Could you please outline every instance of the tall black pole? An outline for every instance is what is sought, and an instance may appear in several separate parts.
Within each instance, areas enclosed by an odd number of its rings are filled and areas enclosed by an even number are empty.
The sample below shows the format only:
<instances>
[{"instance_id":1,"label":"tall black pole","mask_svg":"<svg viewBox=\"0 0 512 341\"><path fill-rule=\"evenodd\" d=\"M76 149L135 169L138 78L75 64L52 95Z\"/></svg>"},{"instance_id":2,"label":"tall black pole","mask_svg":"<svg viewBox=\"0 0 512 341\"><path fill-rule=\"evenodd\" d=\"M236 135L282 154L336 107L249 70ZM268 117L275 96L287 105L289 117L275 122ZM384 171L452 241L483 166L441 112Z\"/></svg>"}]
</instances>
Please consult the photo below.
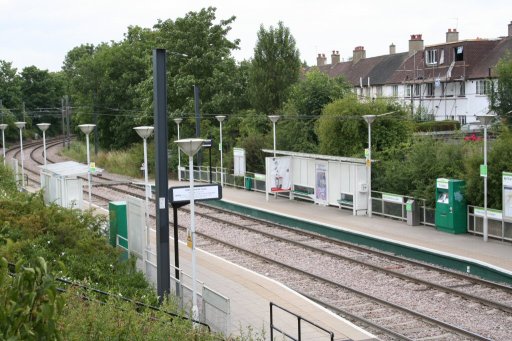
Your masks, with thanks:
<instances>
[{"instance_id":1,"label":"tall black pole","mask_svg":"<svg viewBox=\"0 0 512 341\"><path fill-rule=\"evenodd\" d=\"M160 300L170 293L170 264L169 241L168 176L167 170L168 166L167 152L168 138L167 95L166 66L166 49L153 49L153 56L154 99L154 128L155 136L156 172L155 177L156 199L156 241L157 263L157 293Z\"/></svg>"},{"instance_id":2,"label":"tall black pole","mask_svg":"<svg viewBox=\"0 0 512 341\"><path fill-rule=\"evenodd\" d=\"M200 90L199 86L195 85L194 86L194 105L195 109L196 125L196 131L195 136L196 138L200 138L201 133L200 128L200 113L199 106L200 94ZM202 164L202 154L201 149L200 149L197 154L197 164L200 168Z\"/></svg>"},{"instance_id":3,"label":"tall black pole","mask_svg":"<svg viewBox=\"0 0 512 341\"><path fill-rule=\"evenodd\" d=\"M180 297L179 282L180 277L179 264L179 246L178 225L178 217L177 210L178 212L178 207L173 205L173 215L174 237L174 264L175 268L176 288L176 296Z\"/></svg>"},{"instance_id":4,"label":"tall black pole","mask_svg":"<svg viewBox=\"0 0 512 341\"><path fill-rule=\"evenodd\" d=\"M95 155L97 158L98 150L99 139L98 132L98 114L96 110L96 90L94 90L93 103L94 123L95 125L94 130L94 134L95 138L94 141L95 151Z\"/></svg>"}]
</instances>

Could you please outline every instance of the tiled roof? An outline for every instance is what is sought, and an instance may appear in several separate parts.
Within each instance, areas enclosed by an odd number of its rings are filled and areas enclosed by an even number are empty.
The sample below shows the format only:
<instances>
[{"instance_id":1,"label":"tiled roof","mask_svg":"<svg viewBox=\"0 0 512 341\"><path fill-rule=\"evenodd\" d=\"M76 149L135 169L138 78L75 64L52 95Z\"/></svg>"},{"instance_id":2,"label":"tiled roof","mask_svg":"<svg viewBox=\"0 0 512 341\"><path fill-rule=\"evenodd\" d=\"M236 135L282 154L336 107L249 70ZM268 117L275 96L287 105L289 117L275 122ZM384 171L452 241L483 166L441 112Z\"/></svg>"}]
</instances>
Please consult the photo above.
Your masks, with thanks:
<instances>
[{"instance_id":1,"label":"tiled roof","mask_svg":"<svg viewBox=\"0 0 512 341\"><path fill-rule=\"evenodd\" d=\"M318 69L331 77L342 76L354 86L359 86L361 78L363 86L367 86L369 76L371 85L395 84L433 81L438 78L442 81L449 80L453 81L469 79L479 79L488 77L489 71L509 49L512 53L512 36L496 40L488 40L480 39L459 41L426 46L424 51L419 51L410 56L408 52L380 56L362 59L355 63L351 61L319 66ZM437 50L437 64L428 66L425 62L425 52L429 50ZM455 49L461 46L463 50L463 61L455 61ZM439 64L442 55L443 63Z\"/></svg>"}]
</instances>

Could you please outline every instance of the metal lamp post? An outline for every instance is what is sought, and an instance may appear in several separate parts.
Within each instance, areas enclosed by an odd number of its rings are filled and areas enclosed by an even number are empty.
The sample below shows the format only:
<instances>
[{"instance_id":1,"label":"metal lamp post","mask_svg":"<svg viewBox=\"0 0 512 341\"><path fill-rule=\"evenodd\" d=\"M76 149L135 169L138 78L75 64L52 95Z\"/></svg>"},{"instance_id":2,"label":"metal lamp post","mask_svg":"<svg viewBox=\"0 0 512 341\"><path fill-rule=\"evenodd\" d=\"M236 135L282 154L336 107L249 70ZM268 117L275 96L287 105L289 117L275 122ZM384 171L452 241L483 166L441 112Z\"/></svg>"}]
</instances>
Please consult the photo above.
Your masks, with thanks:
<instances>
[{"instance_id":1,"label":"metal lamp post","mask_svg":"<svg viewBox=\"0 0 512 341\"><path fill-rule=\"evenodd\" d=\"M268 118L272 121L273 125L273 143L274 157L276 157L276 131L275 127L276 123L280 118L280 116L278 115L269 115Z\"/></svg>"},{"instance_id":2,"label":"metal lamp post","mask_svg":"<svg viewBox=\"0 0 512 341\"><path fill-rule=\"evenodd\" d=\"M145 189L145 214L146 236L146 245L150 244L149 243L149 195L151 190L149 185L148 178L148 173L147 150L147 139L152 135L154 128L151 126L141 126L133 128L137 133L143 140L144 160L144 167Z\"/></svg>"},{"instance_id":3,"label":"metal lamp post","mask_svg":"<svg viewBox=\"0 0 512 341\"><path fill-rule=\"evenodd\" d=\"M487 204L487 127L490 122L497 116L495 115L487 114L478 116L479 121L484 125L484 165L485 173L480 175L484 177L484 209L483 230L483 239L486 243L488 239L488 227Z\"/></svg>"},{"instance_id":4,"label":"metal lamp post","mask_svg":"<svg viewBox=\"0 0 512 341\"><path fill-rule=\"evenodd\" d=\"M372 217L372 209L371 186L371 125L377 116L375 115L364 115L363 117L367 123L368 127L368 145L367 168L367 173L368 195L368 207L367 209L368 217Z\"/></svg>"},{"instance_id":5,"label":"metal lamp post","mask_svg":"<svg viewBox=\"0 0 512 341\"><path fill-rule=\"evenodd\" d=\"M203 139L191 138L189 139L184 139L175 141L183 152L189 156L189 173L190 195L190 220L191 218L190 226L192 258L192 294L193 306L192 310L194 319L197 319L198 315L196 282L196 265L195 242L195 214L194 189L193 166L193 157L200 149L204 141Z\"/></svg>"},{"instance_id":6,"label":"metal lamp post","mask_svg":"<svg viewBox=\"0 0 512 341\"><path fill-rule=\"evenodd\" d=\"M49 128L50 124L51 123L40 123L36 125L40 128L39 129L43 132L43 147L44 161L44 165L46 169L47 163L46 144L45 135L46 130Z\"/></svg>"},{"instance_id":7,"label":"metal lamp post","mask_svg":"<svg viewBox=\"0 0 512 341\"><path fill-rule=\"evenodd\" d=\"M223 168L223 146L222 127L222 122L225 120L226 116L222 115L217 115L216 118L219 121L220 125L220 141L219 145L220 155L221 161L220 159L221 171L221 186L222 188L224 183Z\"/></svg>"},{"instance_id":8,"label":"metal lamp post","mask_svg":"<svg viewBox=\"0 0 512 341\"><path fill-rule=\"evenodd\" d=\"M78 126L82 132L86 135L87 160L88 174L88 188L89 206L89 210L92 206L92 200L91 177L90 158L89 139L89 135L93 130L95 126L94 124L83 124Z\"/></svg>"},{"instance_id":9,"label":"metal lamp post","mask_svg":"<svg viewBox=\"0 0 512 341\"><path fill-rule=\"evenodd\" d=\"M22 176L22 187L26 186L25 185L24 168L24 155L23 150L22 133L22 129L25 127L26 123L27 122L15 122L16 127L19 128L20 134L20 148L21 156Z\"/></svg>"},{"instance_id":10,"label":"metal lamp post","mask_svg":"<svg viewBox=\"0 0 512 341\"><path fill-rule=\"evenodd\" d=\"M0 129L2 132L2 137L3 155L3 161L5 167L6 160L6 156L5 139L5 132L4 132L8 125L6 124L0 124Z\"/></svg>"},{"instance_id":11,"label":"metal lamp post","mask_svg":"<svg viewBox=\"0 0 512 341\"><path fill-rule=\"evenodd\" d=\"M178 181L181 181L181 152L179 147L178 150ZM181 123L183 119L181 118L175 118L174 121L177 125L177 137L179 141L180 139L180 123Z\"/></svg>"}]
</instances>

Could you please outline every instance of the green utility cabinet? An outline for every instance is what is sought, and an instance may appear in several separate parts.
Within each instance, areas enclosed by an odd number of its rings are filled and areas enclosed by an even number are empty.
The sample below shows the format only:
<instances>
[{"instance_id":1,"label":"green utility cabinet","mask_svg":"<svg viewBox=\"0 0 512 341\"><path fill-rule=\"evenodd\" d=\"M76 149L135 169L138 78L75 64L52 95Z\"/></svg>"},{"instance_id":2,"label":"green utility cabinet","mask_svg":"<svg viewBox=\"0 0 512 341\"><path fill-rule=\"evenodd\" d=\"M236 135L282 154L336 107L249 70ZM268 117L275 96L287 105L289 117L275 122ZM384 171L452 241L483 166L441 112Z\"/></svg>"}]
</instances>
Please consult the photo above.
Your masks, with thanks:
<instances>
[{"instance_id":1,"label":"green utility cabinet","mask_svg":"<svg viewBox=\"0 0 512 341\"><path fill-rule=\"evenodd\" d=\"M124 248L128 250L127 222L127 216L126 201L114 201L109 203L109 223L110 228L109 233L109 241L112 246L117 247L116 239L117 241L117 236L119 233L119 245Z\"/></svg>"},{"instance_id":2,"label":"green utility cabinet","mask_svg":"<svg viewBox=\"0 0 512 341\"><path fill-rule=\"evenodd\" d=\"M467 206L465 196L465 182L462 180L438 178L436 182L436 205L435 218L436 228L441 231L455 234L466 233L467 231Z\"/></svg>"}]
</instances>

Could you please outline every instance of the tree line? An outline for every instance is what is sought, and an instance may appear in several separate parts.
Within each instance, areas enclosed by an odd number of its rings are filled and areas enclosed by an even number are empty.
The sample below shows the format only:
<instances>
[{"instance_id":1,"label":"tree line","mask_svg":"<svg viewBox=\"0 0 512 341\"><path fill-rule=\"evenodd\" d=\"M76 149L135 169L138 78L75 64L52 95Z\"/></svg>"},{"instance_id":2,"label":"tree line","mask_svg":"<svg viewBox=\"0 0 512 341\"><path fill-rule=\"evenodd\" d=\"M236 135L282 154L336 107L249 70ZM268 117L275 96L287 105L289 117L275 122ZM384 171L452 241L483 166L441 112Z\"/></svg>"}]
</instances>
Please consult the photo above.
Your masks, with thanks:
<instances>
[{"instance_id":1,"label":"tree line","mask_svg":"<svg viewBox=\"0 0 512 341\"><path fill-rule=\"evenodd\" d=\"M384 98L361 103L353 94L351 85L342 77L331 78L302 62L294 37L283 22L267 28L262 25L257 32L257 41L252 59L236 62L231 53L239 47L239 39L228 39L228 34L237 18L217 19L215 8L209 7L173 20L160 20L151 28L130 26L122 39L94 45L83 44L72 49L66 54L61 72L49 72L30 65L19 73L9 62L0 61L0 92L2 121L26 120L30 126L43 121L51 122L54 134L59 130L63 97L67 95L72 111L72 126L83 123L97 123L100 147L107 150L122 149L141 141L132 128L136 126L153 124L153 96L152 51L155 47L167 49L168 106L170 141L178 136L173 118L183 118L180 128L181 138L195 137L194 86L200 87L201 137L214 139L214 146L218 145L220 133L216 115L228 116L223 123L223 144L225 167L232 163L231 148L240 146L246 150L247 171L264 173L264 150L273 146L272 124L267 115L281 115L277 128L277 149L301 152L354 157L363 157L367 142L367 127L362 115L394 112L378 119L372 125L372 156L378 160L374 168L374 189L433 200L435 177L453 177L466 179L471 203L481 204L482 182L472 169L483 159L480 141L447 143L416 138L414 132L416 123L407 108ZM508 54L497 66L498 86L490 97L491 107L506 121L511 116L512 58ZM500 161L500 167L494 169L492 152L508 135L505 123L490 150L489 172L491 177L502 170L512 170L512 165L496 156L496 162ZM501 188L498 182L490 181L490 206L501 207ZM219 148L212 148L213 166L220 166ZM16 139L16 130L7 131L7 138ZM171 158L170 165L174 170L178 159ZM176 146L170 142L170 147L176 152Z\"/></svg>"}]
</instances>

